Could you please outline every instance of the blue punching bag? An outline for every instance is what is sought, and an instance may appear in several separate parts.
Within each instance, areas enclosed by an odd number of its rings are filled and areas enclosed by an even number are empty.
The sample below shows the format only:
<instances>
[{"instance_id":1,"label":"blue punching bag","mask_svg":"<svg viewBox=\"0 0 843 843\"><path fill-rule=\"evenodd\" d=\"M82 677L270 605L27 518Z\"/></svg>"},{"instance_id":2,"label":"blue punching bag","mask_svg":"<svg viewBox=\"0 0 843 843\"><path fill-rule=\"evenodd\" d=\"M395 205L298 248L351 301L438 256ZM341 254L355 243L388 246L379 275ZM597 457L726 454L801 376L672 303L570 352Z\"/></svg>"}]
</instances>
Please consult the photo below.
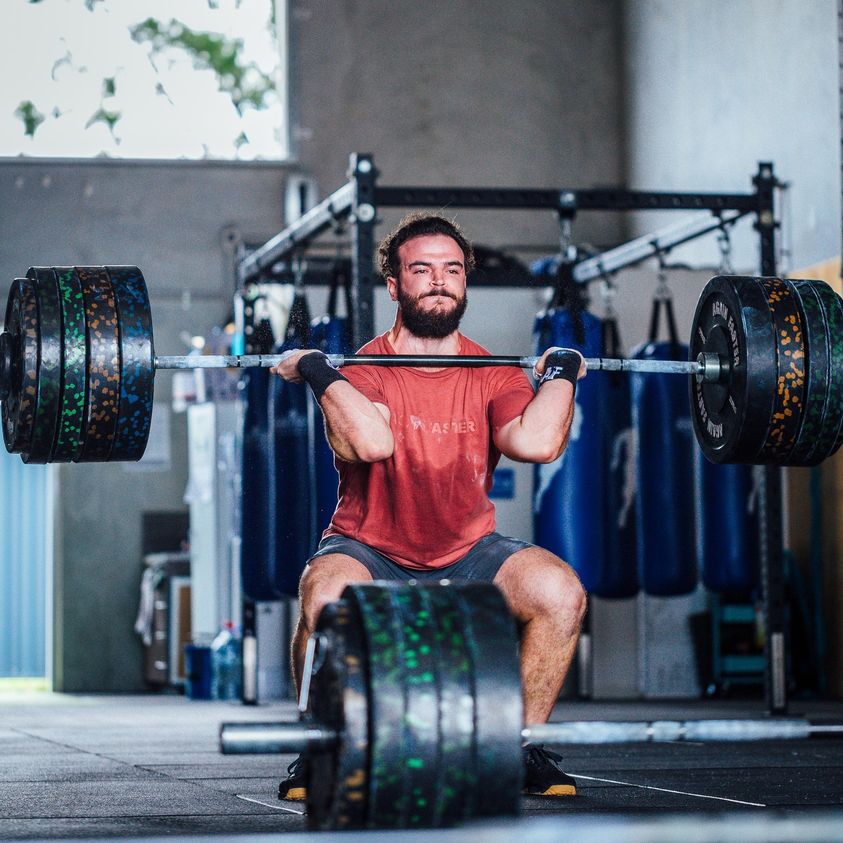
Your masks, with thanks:
<instances>
[{"instance_id":1,"label":"blue punching bag","mask_svg":"<svg viewBox=\"0 0 843 843\"><path fill-rule=\"evenodd\" d=\"M753 466L741 464L712 464L697 450L697 495L698 557L703 583L709 590L728 595L745 595L758 587L760 573L760 551L758 538L758 520L757 491Z\"/></svg>"},{"instance_id":2,"label":"blue punching bag","mask_svg":"<svg viewBox=\"0 0 843 843\"><path fill-rule=\"evenodd\" d=\"M635 440L631 414L631 386L628 374L621 372L608 372L595 378L601 393L602 420L600 425L603 441L605 483L603 512L604 522L604 554L603 569L594 593L602 598L628 598L637 594L639 587L637 566L636 519L636 485ZM602 326L602 356L610 358L623 357L617 321L611 316L604 319Z\"/></svg>"},{"instance_id":3,"label":"blue punching bag","mask_svg":"<svg viewBox=\"0 0 843 843\"><path fill-rule=\"evenodd\" d=\"M334 454L328 443L325 433L324 417L311 393L310 398L314 430L313 434L316 487L316 534L318 538L328 526L336 508L338 500L338 487L339 479L334 460ZM329 354L351 354L350 326L347 317L337 316L337 296L340 285L344 289L346 301L346 313L350 312L348 273L343 265L337 265L333 273L326 315L316 319L311 323L310 346Z\"/></svg>"},{"instance_id":4,"label":"blue punching bag","mask_svg":"<svg viewBox=\"0 0 843 843\"><path fill-rule=\"evenodd\" d=\"M577 385L575 413L569 442L564 454L553 463L536 465L534 476L534 541L563 559L576 570L586 590L595 594L600 587L604 560L604 525L602 515L605 487L603 437L600 429L601 391L598 378L586 378ZM552 307L537 317L534 330L537 351L539 355L550 346L574 347L587 357L599 357L602 341L601 321L585 310L581 288L576 287L572 280L563 278L564 264L560 264L555 302L568 305Z\"/></svg>"},{"instance_id":5,"label":"blue punching bag","mask_svg":"<svg viewBox=\"0 0 843 843\"><path fill-rule=\"evenodd\" d=\"M637 535L639 576L644 592L654 596L676 596L694 591L697 580L697 558L694 538L694 487L692 427L687 396L687 385L684 376L634 373L632 380L632 412L638 448L638 478ZM639 359L670 360L688 360L688 347L679 343L670 299L658 298L654 300L649 340L632 355ZM670 341L657 342L660 305L665 307L670 335Z\"/></svg>"},{"instance_id":6,"label":"blue punching bag","mask_svg":"<svg viewBox=\"0 0 843 843\"><path fill-rule=\"evenodd\" d=\"M275 561L273 525L275 516L271 509L270 487L273 481L268 428L268 401L270 374L266 368L254 367L245 369L242 382L242 399L244 403L242 456L241 538L241 572L242 590L247 598L254 601L268 601L277 599L274 584ZM270 351L270 345L260 351Z\"/></svg>"},{"instance_id":7,"label":"blue punching bag","mask_svg":"<svg viewBox=\"0 0 843 843\"><path fill-rule=\"evenodd\" d=\"M275 477L270 489L271 510L274 514L275 552L274 588L281 595L297 596L301 573L317 542L315 515L315 487L314 464L312 458L312 424L307 421L313 410L307 385L288 382L275 376L270 383L269 406L270 451ZM279 353L308 346L310 317L304 295L297 290L292 304L284 342L275 350Z\"/></svg>"}]
</instances>

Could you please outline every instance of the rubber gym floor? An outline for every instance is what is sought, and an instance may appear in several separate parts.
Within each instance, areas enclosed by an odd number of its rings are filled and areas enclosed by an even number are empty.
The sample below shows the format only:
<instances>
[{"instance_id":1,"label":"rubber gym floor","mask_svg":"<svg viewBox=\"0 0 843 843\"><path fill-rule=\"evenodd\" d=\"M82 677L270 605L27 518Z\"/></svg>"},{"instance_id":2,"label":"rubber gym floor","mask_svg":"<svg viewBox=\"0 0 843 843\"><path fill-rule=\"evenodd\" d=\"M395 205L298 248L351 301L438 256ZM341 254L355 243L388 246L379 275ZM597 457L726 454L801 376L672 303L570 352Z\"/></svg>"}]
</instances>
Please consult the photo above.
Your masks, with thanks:
<instances>
[{"instance_id":1,"label":"rubber gym floor","mask_svg":"<svg viewBox=\"0 0 843 843\"><path fill-rule=\"evenodd\" d=\"M286 841L307 835L302 804L278 802L274 792L291 756L222 756L217 747L219 725L222 721L295 719L292 703L249 707L227 703L190 701L180 696L84 696L35 693L0 697L0 839L156 838L163 836L190 839L210 834L245 840L282 833ZM743 743L655 743L563 747L564 768L578 779L579 794L567 799L523 798L522 817L448 831L322 834L350 841L395 836L408 840L512 840L516 835L530 841L707 840L750 842L756 840L843 840L843 740L830 738ZM637 720L759 716L759 702L686 701L665 703L559 703L552 719ZM791 713L815 718L843 718L843 703L792 703Z\"/></svg>"}]
</instances>

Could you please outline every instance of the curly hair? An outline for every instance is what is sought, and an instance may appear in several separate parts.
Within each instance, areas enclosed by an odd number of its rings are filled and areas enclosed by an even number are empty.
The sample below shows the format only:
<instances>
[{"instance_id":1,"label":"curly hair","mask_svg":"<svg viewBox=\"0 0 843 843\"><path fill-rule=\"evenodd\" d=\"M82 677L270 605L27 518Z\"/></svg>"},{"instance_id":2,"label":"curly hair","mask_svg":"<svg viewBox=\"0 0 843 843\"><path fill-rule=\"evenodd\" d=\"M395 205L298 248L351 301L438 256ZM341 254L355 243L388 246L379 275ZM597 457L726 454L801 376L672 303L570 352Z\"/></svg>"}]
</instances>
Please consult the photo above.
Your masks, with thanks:
<instances>
[{"instance_id":1,"label":"curly hair","mask_svg":"<svg viewBox=\"0 0 843 843\"><path fill-rule=\"evenodd\" d=\"M421 236L442 234L451 237L460 247L463 253L466 274L474 268L475 262L473 248L454 219L449 220L439 215L415 212L404 217L396 228L381 241L378 248L379 268L384 278L391 276L397 278L400 270L398 251L401 245L411 239Z\"/></svg>"}]
</instances>

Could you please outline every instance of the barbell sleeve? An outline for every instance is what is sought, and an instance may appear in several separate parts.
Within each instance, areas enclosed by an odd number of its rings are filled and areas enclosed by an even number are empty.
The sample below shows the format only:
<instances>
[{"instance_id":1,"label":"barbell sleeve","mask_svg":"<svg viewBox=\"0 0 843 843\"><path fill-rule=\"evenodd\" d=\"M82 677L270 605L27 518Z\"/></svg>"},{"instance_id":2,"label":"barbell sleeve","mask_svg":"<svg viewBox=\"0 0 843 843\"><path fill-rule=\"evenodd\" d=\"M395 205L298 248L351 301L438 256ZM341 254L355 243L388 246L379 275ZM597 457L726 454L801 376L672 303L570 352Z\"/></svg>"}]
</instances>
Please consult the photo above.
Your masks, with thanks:
<instances>
[{"instance_id":1,"label":"barbell sleeve","mask_svg":"<svg viewBox=\"0 0 843 843\"><path fill-rule=\"evenodd\" d=\"M321 725L298 722L228 722L220 726L220 749L223 754L312 753L327 750L339 740L337 732Z\"/></svg>"},{"instance_id":2,"label":"barbell sleeve","mask_svg":"<svg viewBox=\"0 0 843 843\"><path fill-rule=\"evenodd\" d=\"M536 356L456 355L376 355L358 354L354 355L328 354L329 363L337 368L356 365L400 366L413 367L467 367L512 366L531 370L541 358ZM719 380L721 369L718 354L706 354L696 361L682 361L638 359L584 358L588 370L641 372L648 373L693 375L700 376L707 380ZM250 355L212 355L156 356L155 369L185 369L271 367L282 362L295 352L286 352L282 354Z\"/></svg>"}]
</instances>

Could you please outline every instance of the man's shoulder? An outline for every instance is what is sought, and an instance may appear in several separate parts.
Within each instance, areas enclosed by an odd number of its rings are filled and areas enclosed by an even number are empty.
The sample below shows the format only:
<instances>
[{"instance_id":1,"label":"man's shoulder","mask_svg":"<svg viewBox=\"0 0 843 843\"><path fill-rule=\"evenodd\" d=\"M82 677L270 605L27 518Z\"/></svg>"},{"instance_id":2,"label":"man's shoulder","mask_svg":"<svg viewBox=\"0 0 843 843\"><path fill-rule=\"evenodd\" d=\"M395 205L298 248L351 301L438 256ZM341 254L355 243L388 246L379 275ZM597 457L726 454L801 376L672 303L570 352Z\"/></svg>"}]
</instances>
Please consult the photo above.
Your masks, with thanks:
<instances>
[{"instance_id":1,"label":"man's shoulder","mask_svg":"<svg viewBox=\"0 0 843 843\"><path fill-rule=\"evenodd\" d=\"M461 355L483 355L488 356L492 353L483 346L460 333L460 351Z\"/></svg>"},{"instance_id":2,"label":"man's shoulder","mask_svg":"<svg viewBox=\"0 0 843 843\"><path fill-rule=\"evenodd\" d=\"M386 337L386 332L373 338L358 349L357 354L389 354L393 353Z\"/></svg>"}]
</instances>

